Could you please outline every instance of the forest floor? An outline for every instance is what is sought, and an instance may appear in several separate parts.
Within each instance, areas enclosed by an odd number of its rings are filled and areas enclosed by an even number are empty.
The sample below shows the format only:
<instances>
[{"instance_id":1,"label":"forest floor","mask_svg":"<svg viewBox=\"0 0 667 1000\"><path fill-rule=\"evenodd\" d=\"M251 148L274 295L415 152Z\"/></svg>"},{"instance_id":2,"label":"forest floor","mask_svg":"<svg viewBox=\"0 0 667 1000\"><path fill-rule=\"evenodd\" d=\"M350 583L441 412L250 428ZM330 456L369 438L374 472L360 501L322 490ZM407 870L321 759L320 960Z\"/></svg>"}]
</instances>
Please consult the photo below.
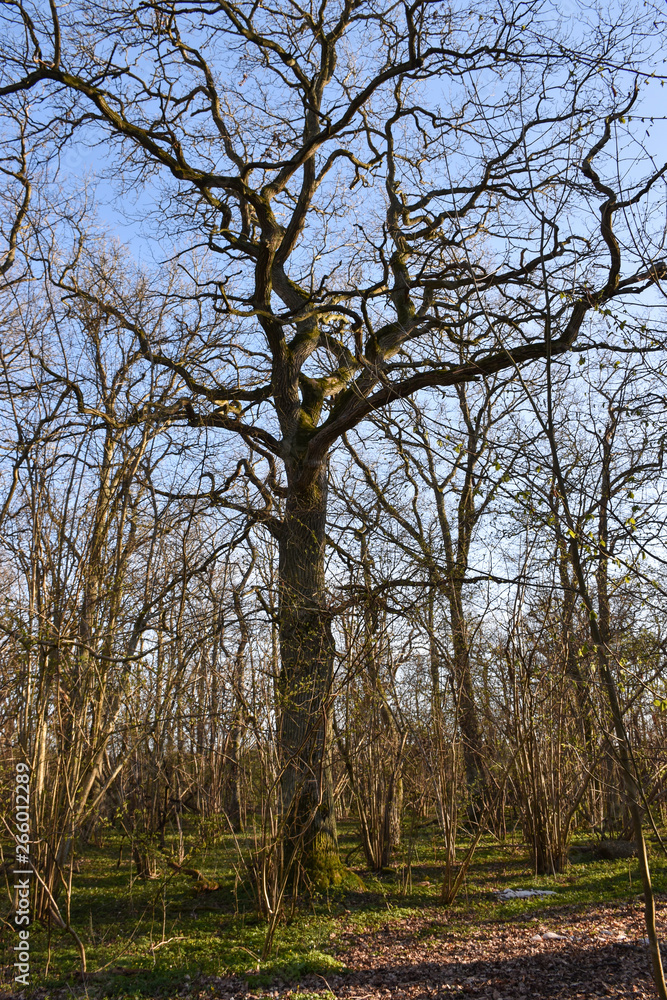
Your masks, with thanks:
<instances>
[{"instance_id":1,"label":"forest floor","mask_svg":"<svg viewBox=\"0 0 667 1000\"><path fill-rule=\"evenodd\" d=\"M82 981L74 942L65 933L31 925L31 988L21 994L30 1000L182 998L220 1000L288 997L292 1000L431 1000L456 997L485 1000L569 1000L654 997L636 859L604 862L580 843L563 875L536 877L521 843L489 841L480 844L458 899L449 908L437 905L443 872L441 851L431 829L412 840L408 860L376 877L358 866L351 883L304 905L278 931L270 959L259 959L267 927L258 919L231 845L221 838L191 838L189 861L219 886L206 892L164 864L156 881L133 879L131 862L111 832L102 846L83 845L72 897L72 923L86 946L88 974ZM667 940L667 860L656 847L651 854L661 935ZM12 997L14 932L0 928L1 997ZM552 896L500 901L497 892L509 888L550 889ZM352 826L341 837L349 859L356 842Z\"/></svg>"},{"instance_id":2,"label":"forest floor","mask_svg":"<svg viewBox=\"0 0 667 1000\"><path fill-rule=\"evenodd\" d=\"M490 1000L561 1000L579 998L648 998L656 995L652 985L641 911L637 905L619 905L611 907L588 907L585 912L574 912L572 907L556 908L527 920L472 922L467 934L450 929L440 913L436 912L388 923L378 931L367 934L349 934L340 953L348 970L345 975L331 975L322 991L323 981L309 975L300 985L326 998L332 994L345 1000L383 1000L390 996L400 1000L426 1000L457 997Z\"/></svg>"}]
</instances>

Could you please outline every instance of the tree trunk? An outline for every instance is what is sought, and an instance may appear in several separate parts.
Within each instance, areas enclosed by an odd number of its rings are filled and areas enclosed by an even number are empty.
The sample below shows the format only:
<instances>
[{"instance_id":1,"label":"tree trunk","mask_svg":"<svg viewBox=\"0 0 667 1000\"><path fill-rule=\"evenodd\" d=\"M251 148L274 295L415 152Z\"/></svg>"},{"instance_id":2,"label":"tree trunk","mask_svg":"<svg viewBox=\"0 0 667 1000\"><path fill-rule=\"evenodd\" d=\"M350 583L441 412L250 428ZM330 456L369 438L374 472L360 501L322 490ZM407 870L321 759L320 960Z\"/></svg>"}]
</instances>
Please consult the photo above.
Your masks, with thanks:
<instances>
[{"instance_id":1,"label":"tree trunk","mask_svg":"<svg viewBox=\"0 0 667 1000\"><path fill-rule=\"evenodd\" d=\"M232 830L236 833L242 832L244 826L241 805L241 772L239 759L241 746L242 732L240 715L241 709L237 707L229 739L228 756L228 786L226 800L226 813Z\"/></svg>"},{"instance_id":2,"label":"tree trunk","mask_svg":"<svg viewBox=\"0 0 667 1000\"><path fill-rule=\"evenodd\" d=\"M461 599L460 590L450 595L450 609L452 630L454 695L458 710L459 728L462 739L462 748L468 793L470 798L469 807L470 820L476 820L483 810L488 791L488 785L482 735L475 698L471 672L469 646L465 619L461 611Z\"/></svg>"},{"instance_id":3,"label":"tree trunk","mask_svg":"<svg viewBox=\"0 0 667 1000\"><path fill-rule=\"evenodd\" d=\"M283 812L285 823L286 861L296 863L301 860L305 873L320 888L338 880L339 868L331 770L328 755L331 723L330 706L334 656L334 641L325 604L324 558L327 491L327 469L323 464L314 483L303 490L291 490L288 496L279 544L280 597L279 619L281 667L278 689L279 698Z\"/></svg>"},{"instance_id":4,"label":"tree trunk","mask_svg":"<svg viewBox=\"0 0 667 1000\"><path fill-rule=\"evenodd\" d=\"M234 662L233 679L235 706L229 738L228 751L229 767L226 811L233 831L241 832L243 828L243 819L241 803L241 776L240 757L244 726L244 716L243 693L245 661L244 662L245 650L249 640L249 633L242 606L238 588L233 589L233 602L240 630L239 642Z\"/></svg>"}]
</instances>

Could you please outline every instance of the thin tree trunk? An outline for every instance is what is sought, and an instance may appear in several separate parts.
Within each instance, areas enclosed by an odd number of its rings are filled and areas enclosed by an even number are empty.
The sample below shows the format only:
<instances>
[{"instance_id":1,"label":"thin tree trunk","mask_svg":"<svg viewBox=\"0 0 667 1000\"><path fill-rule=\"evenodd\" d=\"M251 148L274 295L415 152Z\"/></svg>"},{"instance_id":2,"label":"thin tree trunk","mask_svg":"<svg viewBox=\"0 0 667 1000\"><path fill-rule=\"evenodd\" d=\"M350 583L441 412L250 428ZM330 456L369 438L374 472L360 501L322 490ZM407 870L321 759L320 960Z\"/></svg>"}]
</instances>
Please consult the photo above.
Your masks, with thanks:
<instances>
[{"instance_id":1,"label":"thin tree trunk","mask_svg":"<svg viewBox=\"0 0 667 1000\"><path fill-rule=\"evenodd\" d=\"M551 386L549 379L548 387L549 395L547 432L551 449L555 481L562 499L570 537L570 553L580 596L586 608L591 636L596 648L599 671L608 700L616 741L616 754L620 764L637 847L644 895L645 923L651 956L654 982L660 1000L667 1000L667 991L655 920L655 904L640 805L641 791L611 665L611 651L609 643L608 560L608 509L610 498L610 469L614 422L608 426L603 443L603 477L600 504L599 531L599 552L596 580L598 591L598 610L594 609L582 562L576 527L567 502L567 489L560 464L552 421Z\"/></svg>"}]
</instances>

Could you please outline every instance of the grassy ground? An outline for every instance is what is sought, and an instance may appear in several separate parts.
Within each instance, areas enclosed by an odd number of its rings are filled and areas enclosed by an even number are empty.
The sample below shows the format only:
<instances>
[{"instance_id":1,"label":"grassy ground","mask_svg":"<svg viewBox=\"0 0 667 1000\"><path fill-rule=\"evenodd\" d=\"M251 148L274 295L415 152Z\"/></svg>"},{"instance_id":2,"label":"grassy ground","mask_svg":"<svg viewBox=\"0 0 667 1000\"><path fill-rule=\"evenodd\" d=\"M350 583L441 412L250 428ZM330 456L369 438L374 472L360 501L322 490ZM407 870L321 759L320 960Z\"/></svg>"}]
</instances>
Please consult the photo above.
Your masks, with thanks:
<instances>
[{"instance_id":1,"label":"grassy ground","mask_svg":"<svg viewBox=\"0 0 667 1000\"><path fill-rule=\"evenodd\" d=\"M280 988L312 973L324 977L344 967L338 952L340 935L366 931L437 907L444 867L440 841L433 826L422 829L412 842L410 872L399 857L397 867L377 877L354 864L360 859L353 827L344 823L341 833L342 856L349 856L353 871L349 884L315 898L279 927L269 960L260 960L267 925L257 920L252 896L243 879L237 851L230 839L191 830L186 842L188 863L220 885L215 891L200 891L191 878L175 872L162 860L157 881L135 880L126 841L121 856L121 839L110 830L102 846L82 845L79 850L80 873L75 874L70 921L85 945L89 976L85 989L90 997L148 997L183 995L192 981L213 977L241 977L253 989ZM585 849L573 850L569 867L563 875L534 877L525 847L511 840L501 843L488 839L479 846L458 900L446 910L448 930L467 935L475 922L525 920L553 909L636 899L641 889L636 861L598 861ZM79 955L72 938L60 930L31 925L31 983L43 996L81 990ZM0 933L0 955L5 989L12 988L15 934L5 926ZM507 888L551 888L557 895L540 899L497 903L492 891ZM667 861L657 848L651 855L656 893L667 892Z\"/></svg>"}]
</instances>

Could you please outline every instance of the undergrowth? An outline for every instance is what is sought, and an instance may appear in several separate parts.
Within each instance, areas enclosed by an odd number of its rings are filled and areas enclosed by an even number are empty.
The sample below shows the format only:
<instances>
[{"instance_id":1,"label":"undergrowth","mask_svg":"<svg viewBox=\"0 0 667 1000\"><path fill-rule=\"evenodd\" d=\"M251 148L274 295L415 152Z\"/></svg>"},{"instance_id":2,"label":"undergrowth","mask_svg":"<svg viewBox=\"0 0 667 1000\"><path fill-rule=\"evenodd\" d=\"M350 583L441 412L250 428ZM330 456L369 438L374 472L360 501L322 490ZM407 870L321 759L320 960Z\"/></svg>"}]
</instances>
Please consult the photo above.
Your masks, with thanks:
<instances>
[{"instance_id":1,"label":"undergrowth","mask_svg":"<svg viewBox=\"0 0 667 1000\"><path fill-rule=\"evenodd\" d=\"M591 905L636 899L641 890L636 860L598 861L584 843L574 844L566 872L553 876L535 876L524 846L509 839L502 843L485 837L478 848L457 900L444 911L438 903L444 871L444 856L431 826L418 833L411 849L409 870L399 853L396 866L377 875L355 866L347 885L309 899L304 898L278 929L270 958L260 961L266 925L257 918L250 888L240 875L237 853L231 840L223 835L202 838L200 829L190 829L188 864L199 869L218 889L204 892L192 879L168 867L169 840L155 882L135 879L128 850L113 829L106 833L102 845L80 844L78 850L79 871L73 877L71 923L85 944L89 972L84 985L80 973L79 957L72 938L59 929L33 923L30 928L31 986L42 998L85 991L90 998L133 998L184 995L193 981L205 982L207 977L239 977L258 989L295 982L310 973L321 977L324 988L327 975L345 968L339 951L341 934L369 932L387 923L431 911L435 930L440 918L462 935L484 921L518 921L562 907L583 908ZM15 931L5 922L0 933L0 953L4 990L12 989ZM498 902L493 892L507 888L550 888L556 895L533 899ZM651 852L656 893L667 893L667 860L657 846ZM341 855L354 857L355 835L351 825L341 824Z\"/></svg>"}]
</instances>

